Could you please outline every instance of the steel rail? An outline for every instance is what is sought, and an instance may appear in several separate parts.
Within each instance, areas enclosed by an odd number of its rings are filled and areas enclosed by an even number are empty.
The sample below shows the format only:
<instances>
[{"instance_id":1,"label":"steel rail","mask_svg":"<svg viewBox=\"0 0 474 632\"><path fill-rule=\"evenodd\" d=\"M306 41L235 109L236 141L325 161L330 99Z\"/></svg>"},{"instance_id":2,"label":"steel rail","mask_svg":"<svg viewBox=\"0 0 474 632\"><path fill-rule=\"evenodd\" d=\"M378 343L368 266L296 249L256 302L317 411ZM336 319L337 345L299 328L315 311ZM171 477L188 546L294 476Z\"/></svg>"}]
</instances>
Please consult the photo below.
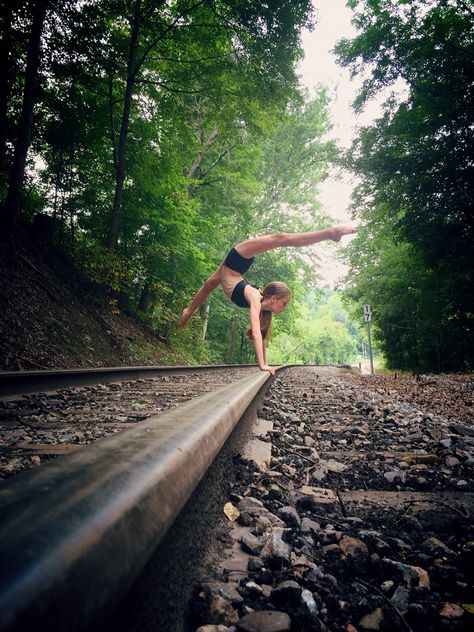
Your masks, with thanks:
<instances>
[{"instance_id":1,"label":"steel rail","mask_svg":"<svg viewBox=\"0 0 474 632\"><path fill-rule=\"evenodd\" d=\"M125 431L92 444L86 449L71 453L6 481L0 487L0 632L12 632L22 629L75 630L90 630L113 610L128 590L220 450L234 427L269 378L268 372L256 372L232 384L201 396Z\"/></svg>"},{"instance_id":2,"label":"steel rail","mask_svg":"<svg viewBox=\"0 0 474 632\"><path fill-rule=\"evenodd\" d=\"M70 386L89 385L100 383L116 382L160 375L172 375L188 373L192 371L215 370L220 370L224 368L239 368L257 365L236 364L234 365L204 365L170 366L106 367L101 368L53 370L0 371L0 397L5 397L36 392L44 390L54 390Z\"/></svg>"}]
</instances>

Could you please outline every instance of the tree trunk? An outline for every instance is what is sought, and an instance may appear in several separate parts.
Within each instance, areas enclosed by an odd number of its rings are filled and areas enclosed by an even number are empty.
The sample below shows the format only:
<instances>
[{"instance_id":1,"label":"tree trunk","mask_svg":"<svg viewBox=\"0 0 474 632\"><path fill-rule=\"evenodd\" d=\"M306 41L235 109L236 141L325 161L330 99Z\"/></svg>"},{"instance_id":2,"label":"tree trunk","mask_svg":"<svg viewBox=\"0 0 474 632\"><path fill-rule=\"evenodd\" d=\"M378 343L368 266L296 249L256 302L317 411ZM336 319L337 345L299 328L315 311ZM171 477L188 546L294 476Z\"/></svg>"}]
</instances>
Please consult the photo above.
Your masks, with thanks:
<instances>
[{"instance_id":1,"label":"tree trunk","mask_svg":"<svg viewBox=\"0 0 474 632\"><path fill-rule=\"evenodd\" d=\"M208 303L205 303L202 310L203 323L202 336L202 341L204 342L206 338L209 319L209 313L210 307Z\"/></svg>"},{"instance_id":2,"label":"tree trunk","mask_svg":"<svg viewBox=\"0 0 474 632\"><path fill-rule=\"evenodd\" d=\"M195 177L200 169L202 162L207 150L213 145L217 137L218 133L217 128L214 128L206 141L202 145L202 151L198 153L198 154L193 164L189 170L187 174L187 178L190 179Z\"/></svg>"},{"instance_id":3,"label":"tree trunk","mask_svg":"<svg viewBox=\"0 0 474 632\"><path fill-rule=\"evenodd\" d=\"M121 216L121 208L125 175L126 146L128 133L132 100L136 74L136 60L139 34L141 23L141 9L140 4L138 1L135 6L127 67L127 77L119 140L119 144L116 155L116 178L114 198L109 227L105 245L112 250L116 248L118 239Z\"/></svg>"},{"instance_id":4,"label":"tree trunk","mask_svg":"<svg viewBox=\"0 0 474 632\"><path fill-rule=\"evenodd\" d=\"M13 13L11 3L5 2L1 8L0 18L2 25L0 40L0 191L3 184L7 179L8 168L6 144L7 138L7 106L10 90L11 72L10 70L11 66L10 62L12 45L12 23Z\"/></svg>"},{"instance_id":5,"label":"tree trunk","mask_svg":"<svg viewBox=\"0 0 474 632\"><path fill-rule=\"evenodd\" d=\"M21 206L23 185L26 165L26 160L31 138L33 121L33 110L35 101L41 48L41 36L49 3L49 0L36 0L32 6L32 23L27 52L27 59L22 107L18 128L18 132L10 174L7 197L1 220L3 237L11 237L15 230Z\"/></svg>"},{"instance_id":6,"label":"tree trunk","mask_svg":"<svg viewBox=\"0 0 474 632\"><path fill-rule=\"evenodd\" d=\"M148 280L143 287L141 292L139 301L138 306L138 311L148 312L150 305L150 286Z\"/></svg>"}]
</instances>

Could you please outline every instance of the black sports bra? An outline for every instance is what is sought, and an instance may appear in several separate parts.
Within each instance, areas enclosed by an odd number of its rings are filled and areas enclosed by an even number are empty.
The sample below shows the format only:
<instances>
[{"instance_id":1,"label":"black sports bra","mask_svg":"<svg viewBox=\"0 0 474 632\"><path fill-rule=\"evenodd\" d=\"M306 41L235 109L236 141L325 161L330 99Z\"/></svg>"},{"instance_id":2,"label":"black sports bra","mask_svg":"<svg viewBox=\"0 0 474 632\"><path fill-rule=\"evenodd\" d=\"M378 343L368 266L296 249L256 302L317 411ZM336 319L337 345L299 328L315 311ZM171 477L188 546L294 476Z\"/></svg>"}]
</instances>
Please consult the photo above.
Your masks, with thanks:
<instances>
[{"instance_id":1,"label":"black sports bra","mask_svg":"<svg viewBox=\"0 0 474 632\"><path fill-rule=\"evenodd\" d=\"M242 274L250 268L254 261L254 257L250 258L246 258L241 255L233 248L232 248L225 259L223 264L231 269Z\"/></svg>"},{"instance_id":2,"label":"black sports bra","mask_svg":"<svg viewBox=\"0 0 474 632\"><path fill-rule=\"evenodd\" d=\"M245 288L249 283L243 278L239 283L237 283L232 292L231 297L231 301L235 303L238 306L244 308L249 308L250 306L245 297L244 292Z\"/></svg>"},{"instance_id":3,"label":"black sports bra","mask_svg":"<svg viewBox=\"0 0 474 632\"><path fill-rule=\"evenodd\" d=\"M245 287L250 284L243 278L239 283L237 283L232 292L231 297L231 301L235 303L238 306L244 308L249 308L250 306L244 294ZM252 285L250 286L259 289L256 285Z\"/></svg>"}]
</instances>

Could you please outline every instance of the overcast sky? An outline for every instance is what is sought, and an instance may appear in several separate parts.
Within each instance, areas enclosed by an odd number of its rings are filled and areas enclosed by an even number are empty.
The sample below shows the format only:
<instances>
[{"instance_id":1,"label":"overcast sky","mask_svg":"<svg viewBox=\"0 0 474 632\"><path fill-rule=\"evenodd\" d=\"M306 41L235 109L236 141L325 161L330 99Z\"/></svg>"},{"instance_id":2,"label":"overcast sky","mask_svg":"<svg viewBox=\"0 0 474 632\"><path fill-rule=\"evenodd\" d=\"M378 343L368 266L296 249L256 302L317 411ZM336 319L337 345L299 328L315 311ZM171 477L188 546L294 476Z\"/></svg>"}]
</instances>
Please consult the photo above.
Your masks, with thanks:
<instances>
[{"instance_id":1,"label":"overcast sky","mask_svg":"<svg viewBox=\"0 0 474 632\"><path fill-rule=\"evenodd\" d=\"M323 84L327 86L331 98L330 113L333 125L330 137L336 139L340 146L347 147L351 144L357 125L367 124L377 116L379 110L377 104L371 104L357 119L351 108L351 103L355 99L360 83L360 79L350 80L349 71L338 66L331 51L338 40L344 37L355 37L356 31L351 24L352 11L345 6L345 0L317 0L317 24L311 33L304 31L302 39L305 57L299 67L300 82L312 92L317 84ZM348 210L351 193L354 183L349 174L335 174L320 185L320 198L324 207L335 219L339 223L352 223ZM335 280L346 273L347 269L335 259L336 248L317 245L313 248L320 248L323 259L320 271L325 283L332 286ZM348 243L350 238L344 238L343 243Z\"/></svg>"}]
</instances>

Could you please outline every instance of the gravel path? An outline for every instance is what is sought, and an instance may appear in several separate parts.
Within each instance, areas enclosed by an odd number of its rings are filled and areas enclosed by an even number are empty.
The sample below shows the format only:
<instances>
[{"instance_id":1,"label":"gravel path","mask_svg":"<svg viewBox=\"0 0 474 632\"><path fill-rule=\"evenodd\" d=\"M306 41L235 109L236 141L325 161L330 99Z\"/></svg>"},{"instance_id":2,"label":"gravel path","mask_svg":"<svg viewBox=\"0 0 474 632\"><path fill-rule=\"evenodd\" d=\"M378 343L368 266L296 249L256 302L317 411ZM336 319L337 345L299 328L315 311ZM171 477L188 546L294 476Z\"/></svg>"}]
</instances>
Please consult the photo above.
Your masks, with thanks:
<instances>
[{"instance_id":1,"label":"gravel path","mask_svg":"<svg viewBox=\"0 0 474 632\"><path fill-rule=\"evenodd\" d=\"M194 618L191 628L203 632L306 632L310 631L349 632L371 630L427 632L473 629L474 531L474 429L465 416L455 417L452 407L442 412L439 396L431 408L429 398L423 407L404 399L403 388L390 388L376 379L326 367L288 369L273 382L258 417L274 424L259 440L273 443L270 467L241 459L238 465L237 482L229 492L229 502L225 507L235 544L218 571L197 587L191 608Z\"/></svg>"}]
</instances>

